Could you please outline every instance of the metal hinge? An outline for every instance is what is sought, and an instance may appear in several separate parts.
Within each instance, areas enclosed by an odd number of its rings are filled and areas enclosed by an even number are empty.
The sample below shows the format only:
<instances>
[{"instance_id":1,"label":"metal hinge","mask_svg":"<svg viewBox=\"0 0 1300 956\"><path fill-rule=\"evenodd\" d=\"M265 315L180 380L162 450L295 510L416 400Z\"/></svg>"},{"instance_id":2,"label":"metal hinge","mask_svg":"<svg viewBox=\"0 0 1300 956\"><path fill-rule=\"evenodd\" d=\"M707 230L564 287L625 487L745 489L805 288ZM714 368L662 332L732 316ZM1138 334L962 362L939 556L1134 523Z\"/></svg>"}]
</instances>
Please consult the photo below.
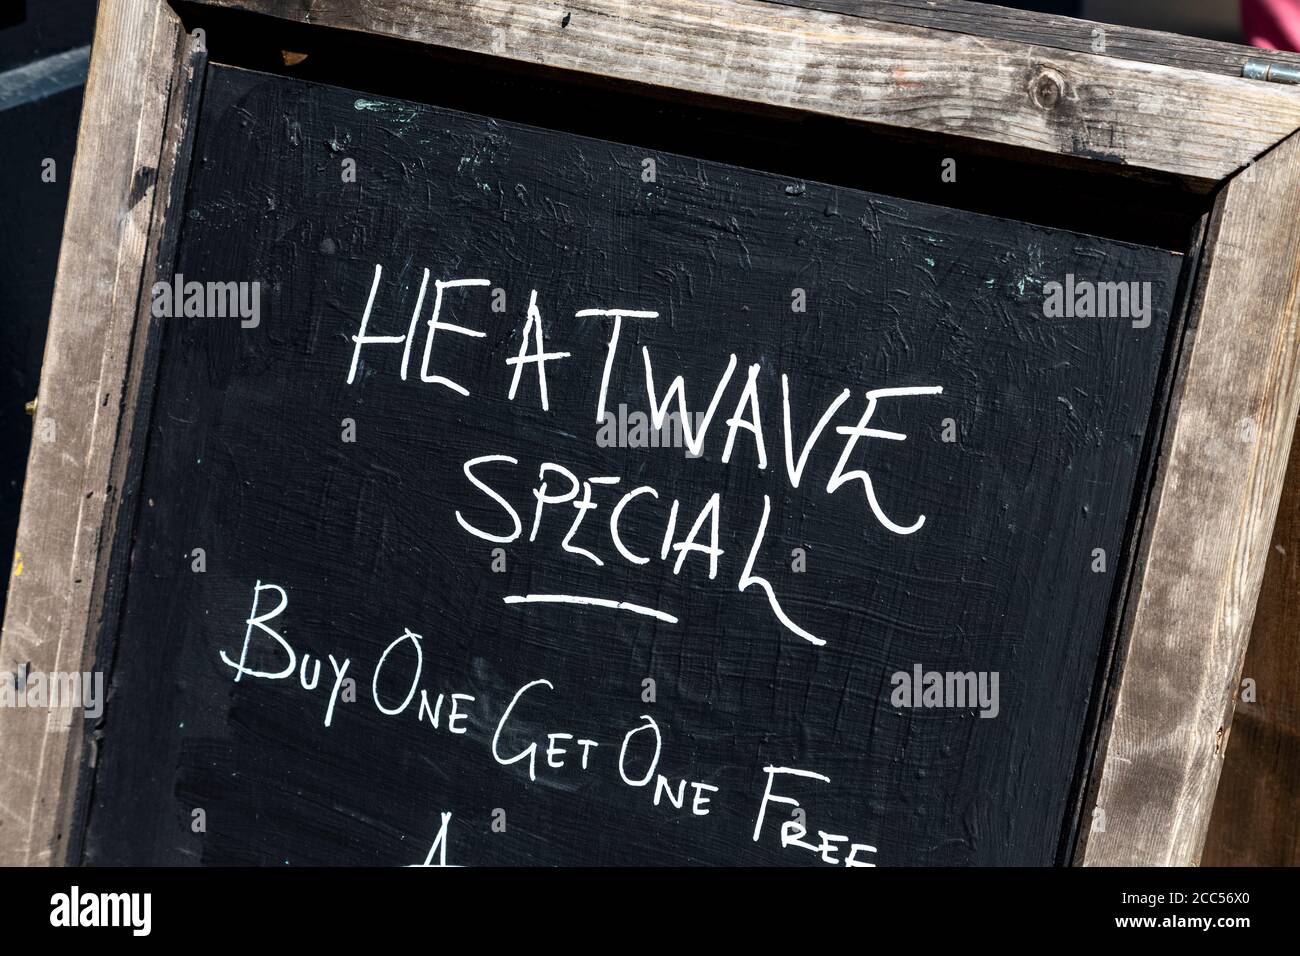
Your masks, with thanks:
<instances>
[{"instance_id":1,"label":"metal hinge","mask_svg":"<svg viewBox=\"0 0 1300 956\"><path fill-rule=\"evenodd\" d=\"M1292 66L1285 66L1272 64L1259 60L1249 60L1243 65L1242 75L1247 78L1279 83L1300 84L1300 68Z\"/></svg>"}]
</instances>

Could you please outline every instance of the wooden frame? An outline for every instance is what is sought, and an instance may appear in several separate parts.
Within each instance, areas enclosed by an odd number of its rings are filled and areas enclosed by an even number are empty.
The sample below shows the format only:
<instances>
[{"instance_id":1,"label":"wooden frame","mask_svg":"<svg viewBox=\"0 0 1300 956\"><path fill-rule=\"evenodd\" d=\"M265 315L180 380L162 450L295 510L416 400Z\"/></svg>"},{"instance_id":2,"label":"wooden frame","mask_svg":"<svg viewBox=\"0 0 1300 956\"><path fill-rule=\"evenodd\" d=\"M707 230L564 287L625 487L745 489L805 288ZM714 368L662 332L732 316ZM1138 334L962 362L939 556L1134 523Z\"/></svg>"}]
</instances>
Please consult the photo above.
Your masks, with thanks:
<instances>
[{"instance_id":1,"label":"wooden frame","mask_svg":"<svg viewBox=\"0 0 1300 956\"><path fill-rule=\"evenodd\" d=\"M1087 864L1195 864L1207 827L1300 400L1297 360L1300 279L1300 88L1240 78L1247 56L1296 65L1300 58L1128 29L1097 26L948 0L720 0L576 0L572 3L422 0L201 0L190 7L218 7L536 65L591 78L653 85L667 90L1023 151L1043 162L1120 167L1126 175L1176 177L1190 189L1214 196L1150 496L1141 521L1098 747L1084 798L1083 821L1102 811L1105 823L1080 837L1074 860ZM146 283L166 242L172 171L184 149L188 101L199 65L176 11L164 0L102 0L36 418L56 425L57 440L33 443L0 653L5 670L87 671L125 554L116 526L130 504L135 398L150 370ZM0 864L51 864L65 861L83 763L93 767L95 733L86 740L67 713L5 709L0 715Z\"/></svg>"}]
</instances>

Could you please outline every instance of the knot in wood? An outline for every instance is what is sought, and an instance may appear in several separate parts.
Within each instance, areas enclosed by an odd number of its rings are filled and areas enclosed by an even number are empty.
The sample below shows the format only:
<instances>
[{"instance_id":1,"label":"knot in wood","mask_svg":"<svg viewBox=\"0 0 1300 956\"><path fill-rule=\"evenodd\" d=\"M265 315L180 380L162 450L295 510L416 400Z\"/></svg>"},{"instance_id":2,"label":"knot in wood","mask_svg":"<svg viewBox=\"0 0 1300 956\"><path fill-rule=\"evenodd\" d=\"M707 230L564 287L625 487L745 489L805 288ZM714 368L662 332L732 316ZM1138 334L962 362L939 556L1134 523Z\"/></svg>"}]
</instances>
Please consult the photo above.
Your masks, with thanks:
<instances>
[{"instance_id":1,"label":"knot in wood","mask_svg":"<svg viewBox=\"0 0 1300 956\"><path fill-rule=\"evenodd\" d=\"M1044 110L1054 110L1064 95L1065 83L1064 78L1058 71L1048 68L1044 68L1037 73L1030 84L1030 95L1035 105Z\"/></svg>"}]
</instances>

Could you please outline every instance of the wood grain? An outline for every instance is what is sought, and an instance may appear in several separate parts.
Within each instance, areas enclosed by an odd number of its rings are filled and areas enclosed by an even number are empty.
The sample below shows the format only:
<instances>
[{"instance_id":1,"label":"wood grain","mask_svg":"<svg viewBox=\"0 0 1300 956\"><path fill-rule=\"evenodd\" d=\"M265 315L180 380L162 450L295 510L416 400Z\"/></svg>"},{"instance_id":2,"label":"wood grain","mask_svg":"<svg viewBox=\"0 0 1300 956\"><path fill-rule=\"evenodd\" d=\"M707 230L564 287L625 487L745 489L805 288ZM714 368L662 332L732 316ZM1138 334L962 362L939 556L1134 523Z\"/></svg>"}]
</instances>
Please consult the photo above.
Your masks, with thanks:
<instances>
[{"instance_id":1,"label":"wood grain","mask_svg":"<svg viewBox=\"0 0 1300 956\"><path fill-rule=\"evenodd\" d=\"M1296 665L1300 626L1300 458L1300 443L1293 442L1287 476L1262 584L1242 677L1254 681L1253 701L1240 692L1232 727L1232 739L1224 764L1202 860L1204 866L1300 866L1300 690L1300 669Z\"/></svg>"},{"instance_id":2,"label":"wood grain","mask_svg":"<svg viewBox=\"0 0 1300 956\"><path fill-rule=\"evenodd\" d=\"M843 13L885 22L909 24L936 30L964 33L1082 53L1095 53L1100 39L1106 56L1239 77L1248 58L1292 66L1300 66L1300 54L1214 41L1166 32L1041 13L964 0L768 0L788 6Z\"/></svg>"},{"instance_id":3,"label":"wood grain","mask_svg":"<svg viewBox=\"0 0 1300 956\"><path fill-rule=\"evenodd\" d=\"M206 5L245 10L300 22L391 37L555 68L905 129L956 135L1056 155L1084 158L1183 176L1209 186L1240 168L1300 126L1300 90L1279 85L1125 60L751 0L665 0L652 4L623 0L524 3L486 0L469 5L441 0L205 0Z\"/></svg>"},{"instance_id":4,"label":"wood grain","mask_svg":"<svg viewBox=\"0 0 1300 956\"><path fill-rule=\"evenodd\" d=\"M119 509L114 474L121 417L131 398L125 394L141 280L155 208L156 181L164 139L166 113L182 31L178 20L162 0L105 0L100 5L40 387L36 417L37 439L32 443L0 652L0 668L6 671L78 672L88 669L108 554L104 547ZM53 864L63 860L83 741L82 713L70 708L32 710L0 709L0 814L0 864ZM39 435L46 422L53 423L54 441L42 441Z\"/></svg>"},{"instance_id":5,"label":"wood grain","mask_svg":"<svg viewBox=\"0 0 1300 956\"><path fill-rule=\"evenodd\" d=\"M1190 865L1198 862L1231 725L1235 695L1267 555L1298 407L1297 334L1300 330L1300 138L1292 137L1227 186L1209 242L1208 262L1178 396L1171 417L1137 571L1137 598L1095 803L1104 814L1105 830L1086 835L1085 865Z\"/></svg>"}]
</instances>

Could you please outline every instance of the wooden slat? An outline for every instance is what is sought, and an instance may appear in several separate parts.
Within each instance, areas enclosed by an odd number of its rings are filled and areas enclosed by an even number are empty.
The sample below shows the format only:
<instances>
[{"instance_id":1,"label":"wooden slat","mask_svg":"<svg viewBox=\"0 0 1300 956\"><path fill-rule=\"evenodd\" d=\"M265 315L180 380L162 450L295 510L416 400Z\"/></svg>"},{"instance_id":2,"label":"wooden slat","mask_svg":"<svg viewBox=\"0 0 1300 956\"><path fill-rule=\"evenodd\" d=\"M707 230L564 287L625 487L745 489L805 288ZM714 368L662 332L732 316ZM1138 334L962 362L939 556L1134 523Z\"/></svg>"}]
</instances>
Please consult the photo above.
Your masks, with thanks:
<instances>
[{"instance_id":1,"label":"wooden slat","mask_svg":"<svg viewBox=\"0 0 1300 956\"><path fill-rule=\"evenodd\" d=\"M101 0L37 404L35 425L0 649L0 670L80 673L88 668L107 559L103 545L119 511L113 479L122 412L143 266L147 252L169 97L182 30L175 15L162 0ZM61 863L80 764L84 716L72 708L31 709L2 708L0 718L0 865ZM47 422L53 424L53 442L41 440Z\"/></svg>"},{"instance_id":2,"label":"wooden slat","mask_svg":"<svg viewBox=\"0 0 1300 956\"><path fill-rule=\"evenodd\" d=\"M1208 269L1193 319L1195 325L1157 475L1157 491L1146 522L1128 644L1094 803L1104 814L1105 830L1087 835L1083 859L1086 865L1193 865L1199 859L1230 728L1235 697L1280 496L1300 398L1300 138L1288 140L1227 186L1208 244Z\"/></svg>"},{"instance_id":3,"label":"wooden slat","mask_svg":"<svg viewBox=\"0 0 1300 956\"><path fill-rule=\"evenodd\" d=\"M575 0L565 3L500 0L312 0L202 0L206 5L250 11L295 21L396 38L559 69L912 130L949 134L1063 156L1086 158L1182 176L1209 186L1231 174L1300 127L1300 88L913 26L751 0Z\"/></svg>"},{"instance_id":4,"label":"wooden slat","mask_svg":"<svg viewBox=\"0 0 1300 956\"><path fill-rule=\"evenodd\" d=\"M1202 860L1204 866L1300 866L1300 704L1300 544L1300 442L1293 442L1287 474L1242 675L1254 681L1253 700L1239 698Z\"/></svg>"},{"instance_id":5,"label":"wooden slat","mask_svg":"<svg viewBox=\"0 0 1300 956\"><path fill-rule=\"evenodd\" d=\"M976 35L1082 53L1097 52L1097 41L1102 42L1106 56L1237 77L1247 59L1258 59L1277 64L1300 66L1299 53L1265 50L1239 44L1219 42L1162 31L1096 22L1066 16L1045 14L965 0L767 0L784 5L849 14L882 21Z\"/></svg>"}]
</instances>

